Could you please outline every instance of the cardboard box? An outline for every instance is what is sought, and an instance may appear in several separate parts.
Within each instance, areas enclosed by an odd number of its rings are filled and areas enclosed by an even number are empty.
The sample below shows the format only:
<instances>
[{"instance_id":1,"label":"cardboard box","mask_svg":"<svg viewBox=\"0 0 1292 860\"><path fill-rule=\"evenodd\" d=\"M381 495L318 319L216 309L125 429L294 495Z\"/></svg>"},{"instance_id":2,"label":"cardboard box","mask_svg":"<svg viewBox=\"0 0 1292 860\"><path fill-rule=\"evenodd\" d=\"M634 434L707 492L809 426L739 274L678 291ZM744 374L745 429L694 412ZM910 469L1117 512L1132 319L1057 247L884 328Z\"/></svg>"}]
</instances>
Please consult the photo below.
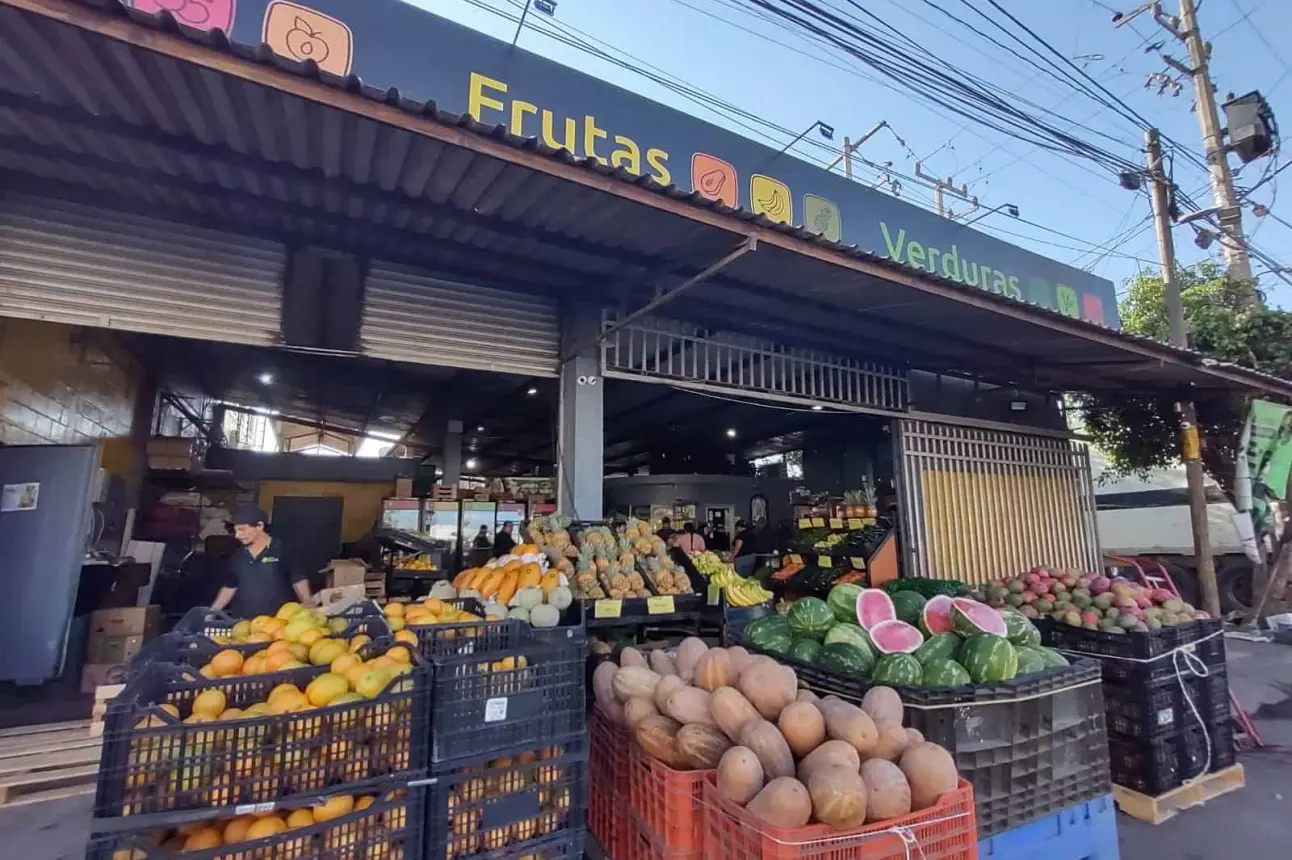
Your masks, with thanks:
<instances>
[{"instance_id":1,"label":"cardboard box","mask_svg":"<svg viewBox=\"0 0 1292 860\"><path fill-rule=\"evenodd\" d=\"M323 589L317 594L318 608L325 614L330 616L338 614L367 598L364 585L361 583L357 585L351 585Z\"/></svg>"},{"instance_id":2,"label":"cardboard box","mask_svg":"<svg viewBox=\"0 0 1292 860\"><path fill-rule=\"evenodd\" d=\"M149 637L157 632L160 624L160 609L156 604L145 607L131 607L96 610L91 616L89 633L92 638L96 635L115 636L140 636Z\"/></svg>"},{"instance_id":3,"label":"cardboard box","mask_svg":"<svg viewBox=\"0 0 1292 860\"><path fill-rule=\"evenodd\" d=\"M334 559L324 568L326 587L335 588L363 584L368 574L368 566L360 560L354 559Z\"/></svg>"},{"instance_id":4,"label":"cardboard box","mask_svg":"<svg viewBox=\"0 0 1292 860\"><path fill-rule=\"evenodd\" d=\"M395 498L404 499L412 498L413 494L413 480L410 478L396 478L395 483Z\"/></svg>"},{"instance_id":5,"label":"cardboard box","mask_svg":"<svg viewBox=\"0 0 1292 860\"><path fill-rule=\"evenodd\" d=\"M85 664L104 664L127 663L143 650L144 646L150 637L144 635L114 636L95 633L89 637L85 659Z\"/></svg>"},{"instance_id":6,"label":"cardboard box","mask_svg":"<svg viewBox=\"0 0 1292 860\"><path fill-rule=\"evenodd\" d=\"M82 669L80 691L85 694L93 694L101 686L125 683L126 664L117 663L115 664L85 664Z\"/></svg>"}]
</instances>

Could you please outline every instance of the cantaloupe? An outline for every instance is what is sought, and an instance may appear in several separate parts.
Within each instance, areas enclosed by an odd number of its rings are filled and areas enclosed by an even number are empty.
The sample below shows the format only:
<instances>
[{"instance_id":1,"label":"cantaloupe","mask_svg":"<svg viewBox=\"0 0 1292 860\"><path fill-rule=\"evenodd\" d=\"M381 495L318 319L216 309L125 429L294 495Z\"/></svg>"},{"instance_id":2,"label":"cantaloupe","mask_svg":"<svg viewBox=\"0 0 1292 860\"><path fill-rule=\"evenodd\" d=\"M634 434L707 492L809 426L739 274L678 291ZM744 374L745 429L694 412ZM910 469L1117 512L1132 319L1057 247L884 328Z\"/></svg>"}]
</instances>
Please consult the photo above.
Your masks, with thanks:
<instances>
[{"instance_id":1,"label":"cantaloupe","mask_svg":"<svg viewBox=\"0 0 1292 860\"><path fill-rule=\"evenodd\" d=\"M620 651L619 658L619 665L622 667L634 667L650 668L647 659L640 651L633 647L629 646L624 648Z\"/></svg>"},{"instance_id":2,"label":"cantaloupe","mask_svg":"<svg viewBox=\"0 0 1292 860\"><path fill-rule=\"evenodd\" d=\"M687 766L677 746L677 735L681 727L680 723L666 716L660 715L643 719L637 725L634 731L635 740L647 754L676 769L683 769Z\"/></svg>"},{"instance_id":3,"label":"cantaloupe","mask_svg":"<svg viewBox=\"0 0 1292 860\"><path fill-rule=\"evenodd\" d=\"M826 733L824 719L819 711L813 704L805 702L793 702L784 708L777 721L778 726L796 759L802 758L817 748L825 739Z\"/></svg>"},{"instance_id":4,"label":"cantaloupe","mask_svg":"<svg viewBox=\"0 0 1292 860\"><path fill-rule=\"evenodd\" d=\"M720 796L743 807L758 794L764 786L764 775L760 761L753 751L743 746L732 746L722 757L717 768L717 788Z\"/></svg>"},{"instance_id":5,"label":"cantaloupe","mask_svg":"<svg viewBox=\"0 0 1292 860\"><path fill-rule=\"evenodd\" d=\"M738 681L738 688L765 720L776 720L784 708L794 701L797 692L795 684L789 682L781 667L773 661L756 660L746 667Z\"/></svg>"},{"instance_id":6,"label":"cantaloupe","mask_svg":"<svg viewBox=\"0 0 1292 860\"><path fill-rule=\"evenodd\" d=\"M687 637L680 642L677 648L674 663L679 675L689 683L693 680L696 666L709 649L708 645L696 637Z\"/></svg>"},{"instance_id":7,"label":"cantaloupe","mask_svg":"<svg viewBox=\"0 0 1292 860\"><path fill-rule=\"evenodd\" d=\"M719 687L728 686L732 683L732 676L729 653L723 648L712 648L699 661L695 667L694 684L700 689L711 692Z\"/></svg>"},{"instance_id":8,"label":"cantaloupe","mask_svg":"<svg viewBox=\"0 0 1292 860\"><path fill-rule=\"evenodd\" d=\"M921 741L911 744L902 755L899 766L908 781L912 810L920 810L933 806L941 795L954 790L958 783L957 769L954 760L947 750L936 744Z\"/></svg>"},{"instance_id":9,"label":"cantaloupe","mask_svg":"<svg viewBox=\"0 0 1292 860\"><path fill-rule=\"evenodd\" d=\"M905 729L898 724L889 722L881 722L876 725L877 739L870 756L892 761L896 761L900 758L908 743L907 735Z\"/></svg>"},{"instance_id":10,"label":"cantaloupe","mask_svg":"<svg viewBox=\"0 0 1292 860\"><path fill-rule=\"evenodd\" d=\"M827 740L801 760L798 766L797 774L800 781L807 785L814 771L823 767L837 766L857 771L861 763L859 754L853 745L843 740Z\"/></svg>"},{"instance_id":11,"label":"cantaloupe","mask_svg":"<svg viewBox=\"0 0 1292 860\"><path fill-rule=\"evenodd\" d=\"M677 674L673 660L664 649L660 648L651 651L648 658L649 666L655 672L663 677Z\"/></svg>"},{"instance_id":12,"label":"cantaloupe","mask_svg":"<svg viewBox=\"0 0 1292 860\"><path fill-rule=\"evenodd\" d=\"M711 695L707 692L694 687L682 686L672 692L667 698L662 712L683 724L698 723L717 727L710 706Z\"/></svg>"},{"instance_id":13,"label":"cantaloupe","mask_svg":"<svg viewBox=\"0 0 1292 860\"><path fill-rule=\"evenodd\" d=\"M765 776L770 779L795 776L795 768L793 756L787 742L775 725L765 720L749 722L741 732L740 744L749 748L757 755L762 765Z\"/></svg>"},{"instance_id":14,"label":"cantaloupe","mask_svg":"<svg viewBox=\"0 0 1292 860\"><path fill-rule=\"evenodd\" d=\"M594 696L598 707L605 716L617 723L624 723L623 706L614 695L613 688L613 680L619 669L612 661L607 660L598 665L594 671L592 681Z\"/></svg>"},{"instance_id":15,"label":"cantaloupe","mask_svg":"<svg viewBox=\"0 0 1292 860\"><path fill-rule=\"evenodd\" d=\"M690 767L706 770L716 768L722 757L733 745L722 731L715 727L698 723L692 723L682 726L676 737L677 746L682 758Z\"/></svg>"},{"instance_id":16,"label":"cantaloupe","mask_svg":"<svg viewBox=\"0 0 1292 860\"><path fill-rule=\"evenodd\" d=\"M634 697L623 705L625 721L628 726L634 729L641 720L651 716L658 716L659 712L652 700L644 697Z\"/></svg>"},{"instance_id":17,"label":"cantaloupe","mask_svg":"<svg viewBox=\"0 0 1292 860\"><path fill-rule=\"evenodd\" d=\"M739 742L742 730L747 723L763 719L757 711L739 691L732 687L724 686L716 689L711 693L710 710L719 728L734 742Z\"/></svg>"},{"instance_id":18,"label":"cantaloupe","mask_svg":"<svg viewBox=\"0 0 1292 860\"><path fill-rule=\"evenodd\" d=\"M811 798L814 816L819 821L841 831L860 827L865 823L867 815L867 793L865 783L857 770L836 765L827 765L813 771L807 786Z\"/></svg>"},{"instance_id":19,"label":"cantaloupe","mask_svg":"<svg viewBox=\"0 0 1292 860\"><path fill-rule=\"evenodd\" d=\"M911 745L924 742L925 738L921 732L914 728L908 727L905 729L908 741L908 746Z\"/></svg>"},{"instance_id":20,"label":"cantaloupe","mask_svg":"<svg viewBox=\"0 0 1292 860\"><path fill-rule=\"evenodd\" d=\"M779 777L771 780L746 807L747 812L775 827L782 828L799 828L807 824L812 814L812 803L810 795L806 787L792 777Z\"/></svg>"},{"instance_id":21,"label":"cantaloupe","mask_svg":"<svg viewBox=\"0 0 1292 860\"><path fill-rule=\"evenodd\" d=\"M889 722L901 724L903 720L904 707L898 693L890 687L884 686L876 686L869 689L862 699L861 706L864 711L869 714L876 724L883 722Z\"/></svg>"},{"instance_id":22,"label":"cantaloupe","mask_svg":"<svg viewBox=\"0 0 1292 860\"><path fill-rule=\"evenodd\" d=\"M688 686L678 675L665 675L657 685L653 695L653 700L658 710L662 713L668 698L672 693L681 688Z\"/></svg>"},{"instance_id":23,"label":"cantaloupe","mask_svg":"<svg viewBox=\"0 0 1292 860\"><path fill-rule=\"evenodd\" d=\"M863 758L870 755L878 739L877 729L871 717L859 708L841 701L827 707L824 716L828 736L833 739L844 740L852 744Z\"/></svg>"},{"instance_id":24,"label":"cantaloupe","mask_svg":"<svg viewBox=\"0 0 1292 860\"><path fill-rule=\"evenodd\" d=\"M733 685L750 661L751 657L750 653L742 646L731 646L726 649L728 653L732 674Z\"/></svg>"},{"instance_id":25,"label":"cantaloupe","mask_svg":"<svg viewBox=\"0 0 1292 860\"><path fill-rule=\"evenodd\" d=\"M652 697L655 687L661 679L658 674L643 666L628 666L619 668L613 677L612 688L616 699L622 703L633 697Z\"/></svg>"},{"instance_id":26,"label":"cantaloupe","mask_svg":"<svg viewBox=\"0 0 1292 860\"><path fill-rule=\"evenodd\" d=\"M884 759L872 758L863 763L860 773L867 789L867 823L895 819L910 814L912 802L910 787L901 769L896 765Z\"/></svg>"},{"instance_id":27,"label":"cantaloupe","mask_svg":"<svg viewBox=\"0 0 1292 860\"><path fill-rule=\"evenodd\" d=\"M801 702L805 702L814 704L818 702L818 698L814 692L806 688L800 688L796 695L796 701Z\"/></svg>"}]
</instances>

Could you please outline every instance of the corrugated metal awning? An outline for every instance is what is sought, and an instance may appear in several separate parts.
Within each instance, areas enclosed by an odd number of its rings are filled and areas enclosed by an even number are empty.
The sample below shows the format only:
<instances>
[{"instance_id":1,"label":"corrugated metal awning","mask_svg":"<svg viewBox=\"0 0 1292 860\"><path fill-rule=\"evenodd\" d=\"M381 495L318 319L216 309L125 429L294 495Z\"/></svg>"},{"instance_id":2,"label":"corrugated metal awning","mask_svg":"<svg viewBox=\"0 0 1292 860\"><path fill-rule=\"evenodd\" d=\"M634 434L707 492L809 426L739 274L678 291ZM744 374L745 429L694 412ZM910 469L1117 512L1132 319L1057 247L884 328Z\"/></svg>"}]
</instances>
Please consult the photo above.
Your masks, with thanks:
<instances>
[{"instance_id":1,"label":"corrugated metal awning","mask_svg":"<svg viewBox=\"0 0 1292 860\"><path fill-rule=\"evenodd\" d=\"M313 65L292 64L257 46L229 45L221 35L178 29L170 18L124 11L114 0L0 0L0 183L287 241L319 243L429 270L441 276L631 307L712 264L749 236L759 248L686 293L685 314L690 320L790 343L878 358L894 357L930 370L976 374L996 383L1054 390L1230 389L1292 397L1292 383L1106 328L929 275L690 194L556 151L353 80L322 76Z\"/></svg>"}]
</instances>

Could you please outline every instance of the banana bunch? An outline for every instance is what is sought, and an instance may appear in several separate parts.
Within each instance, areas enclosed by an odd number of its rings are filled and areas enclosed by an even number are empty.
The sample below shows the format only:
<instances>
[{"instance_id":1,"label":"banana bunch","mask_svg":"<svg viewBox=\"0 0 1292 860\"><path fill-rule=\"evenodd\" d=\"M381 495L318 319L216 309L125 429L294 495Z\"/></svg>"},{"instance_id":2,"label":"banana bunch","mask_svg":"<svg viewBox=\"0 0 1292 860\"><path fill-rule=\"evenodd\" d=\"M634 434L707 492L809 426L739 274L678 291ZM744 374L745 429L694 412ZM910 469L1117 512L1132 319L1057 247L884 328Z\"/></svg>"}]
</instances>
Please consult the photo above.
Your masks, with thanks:
<instances>
[{"instance_id":1,"label":"banana bunch","mask_svg":"<svg viewBox=\"0 0 1292 860\"><path fill-rule=\"evenodd\" d=\"M722 587L726 594L728 604L734 606L749 606L761 604L772 598L772 593L763 587L758 581L738 576L732 568L726 567L709 577L711 584Z\"/></svg>"}]
</instances>

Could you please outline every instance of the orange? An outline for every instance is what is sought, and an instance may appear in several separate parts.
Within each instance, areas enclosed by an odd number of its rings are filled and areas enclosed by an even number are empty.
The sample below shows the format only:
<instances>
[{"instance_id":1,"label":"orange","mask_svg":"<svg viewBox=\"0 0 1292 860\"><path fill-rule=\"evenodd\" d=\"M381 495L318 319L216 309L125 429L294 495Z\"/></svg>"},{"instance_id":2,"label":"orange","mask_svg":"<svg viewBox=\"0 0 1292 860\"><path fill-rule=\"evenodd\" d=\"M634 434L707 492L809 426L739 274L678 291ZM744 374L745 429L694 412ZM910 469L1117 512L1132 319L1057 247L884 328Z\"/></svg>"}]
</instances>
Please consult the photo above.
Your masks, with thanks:
<instances>
[{"instance_id":1,"label":"orange","mask_svg":"<svg viewBox=\"0 0 1292 860\"><path fill-rule=\"evenodd\" d=\"M266 699L267 703L272 705L276 698L282 695L289 694L298 694L301 692L295 685L287 683L282 683L274 687L270 692Z\"/></svg>"},{"instance_id":2,"label":"orange","mask_svg":"<svg viewBox=\"0 0 1292 860\"><path fill-rule=\"evenodd\" d=\"M409 649L401 644L388 649L384 657L391 659L399 663L406 664L411 663L412 658Z\"/></svg>"},{"instance_id":3,"label":"orange","mask_svg":"<svg viewBox=\"0 0 1292 860\"><path fill-rule=\"evenodd\" d=\"M276 640L263 651L266 655L288 650L291 643L286 642L282 640Z\"/></svg>"},{"instance_id":4,"label":"orange","mask_svg":"<svg viewBox=\"0 0 1292 860\"><path fill-rule=\"evenodd\" d=\"M345 693L349 692L349 684L344 676L330 672L321 675L312 680L306 690L306 695L312 705L320 707L325 706L338 697Z\"/></svg>"},{"instance_id":5,"label":"orange","mask_svg":"<svg viewBox=\"0 0 1292 860\"><path fill-rule=\"evenodd\" d=\"M355 811L359 811L369 808L375 801L374 796L364 796L356 799L354 806Z\"/></svg>"},{"instance_id":6,"label":"orange","mask_svg":"<svg viewBox=\"0 0 1292 860\"><path fill-rule=\"evenodd\" d=\"M219 652L211 658L210 664L219 676L229 676L238 674L242 667L244 659L241 653L232 649L226 649Z\"/></svg>"},{"instance_id":7,"label":"orange","mask_svg":"<svg viewBox=\"0 0 1292 860\"><path fill-rule=\"evenodd\" d=\"M222 843L222 833L213 827L205 827L186 838L183 851L204 851L220 847Z\"/></svg>"},{"instance_id":8,"label":"orange","mask_svg":"<svg viewBox=\"0 0 1292 860\"><path fill-rule=\"evenodd\" d=\"M266 623L273 619L271 616L261 615L253 618L249 623L250 631L253 633L262 631Z\"/></svg>"},{"instance_id":9,"label":"orange","mask_svg":"<svg viewBox=\"0 0 1292 860\"><path fill-rule=\"evenodd\" d=\"M280 637L287 626L287 622L274 618L266 621L262 628L262 632L276 639Z\"/></svg>"},{"instance_id":10,"label":"orange","mask_svg":"<svg viewBox=\"0 0 1292 860\"><path fill-rule=\"evenodd\" d=\"M311 706L305 694L298 691L290 693L284 693L276 697L268 703L272 714L279 715L304 710Z\"/></svg>"},{"instance_id":11,"label":"orange","mask_svg":"<svg viewBox=\"0 0 1292 860\"><path fill-rule=\"evenodd\" d=\"M313 807L313 815L316 823L322 823L336 819L353 811L355 806L354 798L349 795L336 795L329 798L322 804Z\"/></svg>"},{"instance_id":12,"label":"orange","mask_svg":"<svg viewBox=\"0 0 1292 860\"><path fill-rule=\"evenodd\" d=\"M266 672L274 672L281 671L285 664L298 661L290 651L283 649L267 656L264 662Z\"/></svg>"},{"instance_id":13,"label":"orange","mask_svg":"<svg viewBox=\"0 0 1292 860\"><path fill-rule=\"evenodd\" d=\"M310 663L316 666L329 665L340 656L348 653L348 644L340 640L329 638L321 638L310 647L308 658Z\"/></svg>"},{"instance_id":14,"label":"orange","mask_svg":"<svg viewBox=\"0 0 1292 860\"><path fill-rule=\"evenodd\" d=\"M199 674L203 677L212 680L219 678L212 665L208 663L199 669Z\"/></svg>"},{"instance_id":15,"label":"orange","mask_svg":"<svg viewBox=\"0 0 1292 860\"><path fill-rule=\"evenodd\" d=\"M240 620L234 624L230 632L230 638L234 640L239 640L243 639L252 632L251 623L246 620Z\"/></svg>"},{"instance_id":16,"label":"orange","mask_svg":"<svg viewBox=\"0 0 1292 860\"><path fill-rule=\"evenodd\" d=\"M281 667L281 671L285 671L303 668L307 668L307 664L297 659L292 659L285 662Z\"/></svg>"},{"instance_id":17,"label":"orange","mask_svg":"<svg viewBox=\"0 0 1292 860\"><path fill-rule=\"evenodd\" d=\"M272 836L283 832L288 828L284 820L276 815L270 815L253 822L248 829L246 835L248 841Z\"/></svg>"},{"instance_id":18,"label":"orange","mask_svg":"<svg viewBox=\"0 0 1292 860\"><path fill-rule=\"evenodd\" d=\"M389 603L383 607L384 614L389 618L402 618L405 612L405 606L401 603Z\"/></svg>"},{"instance_id":19,"label":"orange","mask_svg":"<svg viewBox=\"0 0 1292 860\"><path fill-rule=\"evenodd\" d=\"M372 669L362 676L355 685L355 692L367 698L372 698L380 694L389 683L391 676L384 670L378 668Z\"/></svg>"},{"instance_id":20,"label":"orange","mask_svg":"<svg viewBox=\"0 0 1292 860\"><path fill-rule=\"evenodd\" d=\"M397 632L404 629L406 625L405 620L401 617L389 617L387 620L388 625L392 632Z\"/></svg>"},{"instance_id":21,"label":"orange","mask_svg":"<svg viewBox=\"0 0 1292 860\"><path fill-rule=\"evenodd\" d=\"M302 631L296 639L299 643L310 647L323 638L324 632L316 627L312 627Z\"/></svg>"},{"instance_id":22,"label":"orange","mask_svg":"<svg viewBox=\"0 0 1292 860\"><path fill-rule=\"evenodd\" d=\"M294 601L290 601L282 605L275 614L276 618L285 622L290 620L303 610L302 604Z\"/></svg>"},{"instance_id":23,"label":"orange","mask_svg":"<svg viewBox=\"0 0 1292 860\"><path fill-rule=\"evenodd\" d=\"M356 653L365 645L371 642L371 637L365 634L359 634L351 639L349 648L352 653Z\"/></svg>"},{"instance_id":24,"label":"orange","mask_svg":"<svg viewBox=\"0 0 1292 860\"><path fill-rule=\"evenodd\" d=\"M267 658L264 652L258 652L249 657L242 663L241 670L241 674L245 676L260 674L267 671Z\"/></svg>"},{"instance_id":25,"label":"orange","mask_svg":"<svg viewBox=\"0 0 1292 860\"><path fill-rule=\"evenodd\" d=\"M244 715L243 709L235 708L228 708L218 716L218 720L222 720L241 719Z\"/></svg>"},{"instance_id":26,"label":"orange","mask_svg":"<svg viewBox=\"0 0 1292 860\"><path fill-rule=\"evenodd\" d=\"M253 644L268 643L273 641L273 638L268 634L263 632L254 632L247 637L245 642L249 644Z\"/></svg>"},{"instance_id":27,"label":"orange","mask_svg":"<svg viewBox=\"0 0 1292 860\"><path fill-rule=\"evenodd\" d=\"M360 663L347 669L344 674L351 688L355 689L360 681L370 670L367 665Z\"/></svg>"},{"instance_id":28,"label":"orange","mask_svg":"<svg viewBox=\"0 0 1292 860\"><path fill-rule=\"evenodd\" d=\"M296 660L304 662L308 659L309 651L309 646L298 643L289 643L288 650Z\"/></svg>"},{"instance_id":29,"label":"orange","mask_svg":"<svg viewBox=\"0 0 1292 860\"><path fill-rule=\"evenodd\" d=\"M180 714L177 706L172 703L165 703L160 706L160 710L164 711L177 719L179 718Z\"/></svg>"},{"instance_id":30,"label":"orange","mask_svg":"<svg viewBox=\"0 0 1292 860\"><path fill-rule=\"evenodd\" d=\"M317 823L314 815L311 809L307 808L301 808L292 811L287 817L286 824L289 829L293 829L303 827L307 827Z\"/></svg>"},{"instance_id":31,"label":"orange","mask_svg":"<svg viewBox=\"0 0 1292 860\"><path fill-rule=\"evenodd\" d=\"M191 711L193 716L199 716L209 719L214 719L226 709L226 697L223 691L216 689L205 689L194 700Z\"/></svg>"},{"instance_id":32,"label":"orange","mask_svg":"<svg viewBox=\"0 0 1292 860\"><path fill-rule=\"evenodd\" d=\"M389 670L394 668L398 665L398 661L394 658L388 655L383 655L368 661L369 668L377 668Z\"/></svg>"},{"instance_id":33,"label":"orange","mask_svg":"<svg viewBox=\"0 0 1292 860\"><path fill-rule=\"evenodd\" d=\"M351 653L346 653L333 660L330 666L330 671L336 674L345 675L348 669L362 663L359 657Z\"/></svg>"},{"instance_id":34,"label":"orange","mask_svg":"<svg viewBox=\"0 0 1292 860\"><path fill-rule=\"evenodd\" d=\"M416 634L410 630L403 629L395 632L393 637L395 641L407 644L413 646L419 646L419 640Z\"/></svg>"},{"instance_id":35,"label":"orange","mask_svg":"<svg viewBox=\"0 0 1292 860\"><path fill-rule=\"evenodd\" d=\"M438 599L431 598L424 601L423 605L430 613L438 615L443 613L445 606L443 602Z\"/></svg>"},{"instance_id":36,"label":"orange","mask_svg":"<svg viewBox=\"0 0 1292 860\"><path fill-rule=\"evenodd\" d=\"M223 843L228 844L245 841L247 831L255 819L247 816L240 816L229 821L225 826L223 832Z\"/></svg>"}]
</instances>

